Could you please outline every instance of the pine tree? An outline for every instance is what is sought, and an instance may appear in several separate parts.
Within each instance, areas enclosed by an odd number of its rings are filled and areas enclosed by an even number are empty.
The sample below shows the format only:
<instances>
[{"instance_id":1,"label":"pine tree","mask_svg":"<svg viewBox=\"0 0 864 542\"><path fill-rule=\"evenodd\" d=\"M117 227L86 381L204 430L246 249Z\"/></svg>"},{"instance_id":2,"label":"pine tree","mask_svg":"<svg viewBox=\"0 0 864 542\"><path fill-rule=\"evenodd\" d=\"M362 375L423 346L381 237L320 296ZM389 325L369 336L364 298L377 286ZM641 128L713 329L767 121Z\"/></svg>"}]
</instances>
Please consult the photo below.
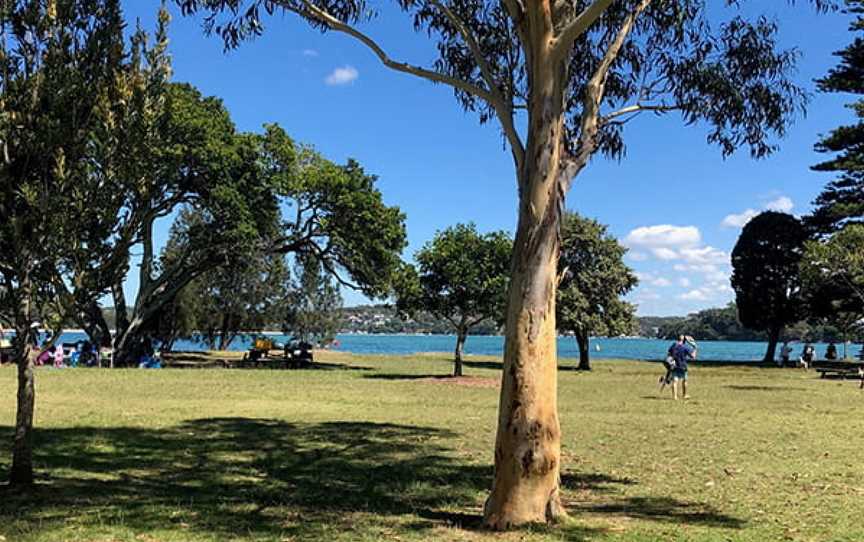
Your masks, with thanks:
<instances>
[{"instance_id":1,"label":"pine tree","mask_svg":"<svg viewBox=\"0 0 864 542\"><path fill-rule=\"evenodd\" d=\"M817 208L807 222L814 231L821 234L829 234L838 230L848 223L864 223L864 35L864 0L846 0L846 12L857 16L850 26L850 31L857 34L853 42L842 50L835 53L840 59L839 65L832 69L825 78L818 80L819 89L823 92L849 93L858 96L858 100L848 105L857 119L857 123L838 127L816 144L817 152L834 154L833 158L813 166L814 171L841 172L840 177L830 182L814 202Z\"/></svg>"}]
</instances>

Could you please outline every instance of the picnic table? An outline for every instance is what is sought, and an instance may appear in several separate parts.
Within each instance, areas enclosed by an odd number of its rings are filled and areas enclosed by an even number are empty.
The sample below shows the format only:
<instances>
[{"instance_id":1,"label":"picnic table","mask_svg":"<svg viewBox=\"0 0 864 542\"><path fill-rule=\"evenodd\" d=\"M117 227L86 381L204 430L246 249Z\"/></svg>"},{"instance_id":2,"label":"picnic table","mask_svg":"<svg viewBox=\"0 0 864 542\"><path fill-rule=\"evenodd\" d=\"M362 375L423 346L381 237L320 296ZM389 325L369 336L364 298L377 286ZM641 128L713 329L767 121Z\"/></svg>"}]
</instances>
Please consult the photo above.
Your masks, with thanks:
<instances>
[{"instance_id":1,"label":"picnic table","mask_svg":"<svg viewBox=\"0 0 864 542\"><path fill-rule=\"evenodd\" d=\"M834 375L842 377L854 376L861 377L864 373L864 362L852 361L845 361L824 360L820 361L814 361L811 366L815 370L820 373L820 377L824 378L829 375Z\"/></svg>"},{"instance_id":2,"label":"picnic table","mask_svg":"<svg viewBox=\"0 0 864 542\"><path fill-rule=\"evenodd\" d=\"M256 367L297 368L310 367L314 362L311 344L305 342L293 343L287 343L280 350L271 339L259 338L254 341L252 347L244 355L240 365L252 364Z\"/></svg>"}]
</instances>

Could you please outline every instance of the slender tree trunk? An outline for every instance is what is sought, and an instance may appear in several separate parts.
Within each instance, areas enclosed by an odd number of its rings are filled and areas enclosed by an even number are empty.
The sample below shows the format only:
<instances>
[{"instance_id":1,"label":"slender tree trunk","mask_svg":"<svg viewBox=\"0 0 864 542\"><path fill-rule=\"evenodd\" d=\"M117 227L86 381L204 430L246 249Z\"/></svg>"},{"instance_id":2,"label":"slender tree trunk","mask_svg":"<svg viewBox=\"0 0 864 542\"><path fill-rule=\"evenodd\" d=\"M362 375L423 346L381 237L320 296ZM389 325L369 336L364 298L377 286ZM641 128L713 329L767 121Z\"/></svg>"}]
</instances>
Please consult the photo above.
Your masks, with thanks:
<instances>
[{"instance_id":1,"label":"slender tree trunk","mask_svg":"<svg viewBox=\"0 0 864 542\"><path fill-rule=\"evenodd\" d=\"M122 283L117 283L112 286L112 296L114 301L115 315L115 334L113 346L113 352L111 357L110 366L112 369L114 366L118 347L121 341L125 336L130 324L128 316L128 309Z\"/></svg>"},{"instance_id":2,"label":"slender tree trunk","mask_svg":"<svg viewBox=\"0 0 864 542\"><path fill-rule=\"evenodd\" d=\"M33 423L35 404L35 379L31 340L32 328L31 300L32 288L29 276L25 273L20 282L16 329L16 358L18 369L18 384L16 422L13 446L13 456L10 474L10 485L14 487L27 487L34 482L33 467Z\"/></svg>"},{"instance_id":3,"label":"slender tree trunk","mask_svg":"<svg viewBox=\"0 0 864 542\"><path fill-rule=\"evenodd\" d=\"M227 312L222 315L222 324L219 337L219 341L218 350L227 350L230 344L231 335L230 330L230 316Z\"/></svg>"},{"instance_id":4,"label":"slender tree trunk","mask_svg":"<svg viewBox=\"0 0 864 542\"><path fill-rule=\"evenodd\" d=\"M775 359L776 349L782 329L783 328L775 328L768 331L768 346L763 361L766 362L773 363Z\"/></svg>"},{"instance_id":5,"label":"slender tree trunk","mask_svg":"<svg viewBox=\"0 0 864 542\"><path fill-rule=\"evenodd\" d=\"M579 350L579 364L577 369L581 371L590 371L591 369L590 363L589 338L587 330L579 329L575 334Z\"/></svg>"},{"instance_id":6,"label":"slender tree trunk","mask_svg":"<svg viewBox=\"0 0 864 542\"><path fill-rule=\"evenodd\" d=\"M559 227L564 195L561 181L563 113L564 93L561 72L566 70L564 63L555 63L549 54L551 27L546 34L537 33L528 59L530 84L528 135L524 162L519 173L519 216L509 284L503 371L495 452L495 474L492 489L484 508L484 522L492 529L506 529L512 526L534 522L554 521L564 515L559 493L560 445L560 429L557 406L557 364L555 311L556 273L559 250Z\"/></svg>"},{"instance_id":7,"label":"slender tree trunk","mask_svg":"<svg viewBox=\"0 0 864 542\"><path fill-rule=\"evenodd\" d=\"M467 329L461 325L457 331L457 339L454 357L454 376L459 377L463 376L463 350L467 335Z\"/></svg>"}]
</instances>

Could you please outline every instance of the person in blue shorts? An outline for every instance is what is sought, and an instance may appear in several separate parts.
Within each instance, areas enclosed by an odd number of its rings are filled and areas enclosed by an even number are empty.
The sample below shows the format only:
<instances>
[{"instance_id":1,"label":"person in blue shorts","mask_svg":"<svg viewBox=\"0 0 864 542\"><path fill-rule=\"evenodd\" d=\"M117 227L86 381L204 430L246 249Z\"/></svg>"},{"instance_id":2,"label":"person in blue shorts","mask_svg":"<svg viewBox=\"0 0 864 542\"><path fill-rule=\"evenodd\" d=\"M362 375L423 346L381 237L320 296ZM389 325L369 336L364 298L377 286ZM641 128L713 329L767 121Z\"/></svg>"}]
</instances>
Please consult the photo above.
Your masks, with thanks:
<instances>
[{"instance_id":1,"label":"person in blue shorts","mask_svg":"<svg viewBox=\"0 0 864 542\"><path fill-rule=\"evenodd\" d=\"M687 384L688 362L696 358L696 350L686 339L686 337L681 336L676 344L672 349L672 356L675 361L675 366L671 373L672 379L673 398L678 401L679 397L678 388L680 382L682 390L682 395L685 400L690 398L687 392Z\"/></svg>"}]
</instances>

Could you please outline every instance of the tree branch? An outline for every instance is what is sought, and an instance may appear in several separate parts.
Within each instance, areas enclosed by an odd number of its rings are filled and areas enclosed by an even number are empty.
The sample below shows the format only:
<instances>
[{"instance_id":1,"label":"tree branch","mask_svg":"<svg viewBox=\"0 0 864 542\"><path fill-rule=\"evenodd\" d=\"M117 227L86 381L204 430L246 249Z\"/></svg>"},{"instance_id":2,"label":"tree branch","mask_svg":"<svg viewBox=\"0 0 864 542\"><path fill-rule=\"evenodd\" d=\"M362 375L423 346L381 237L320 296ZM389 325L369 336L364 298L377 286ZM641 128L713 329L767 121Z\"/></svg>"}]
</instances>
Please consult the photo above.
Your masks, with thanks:
<instances>
[{"instance_id":1,"label":"tree branch","mask_svg":"<svg viewBox=\"0 0 864 542\"><path fill-rule=\"evenodd\" d=\"M560 59L565 58L569 53L574 43L602 14L611 4L613 0L595 0L591 5L586 8L562 30L558 34L555 38L553 45L553 57Z\"/></svg>"},{"instance_id":2,"label":"tree branch","mask_svg":"<svg viewBox=\"0 0 864 542\"><path fill-rule=\"evenodd\" d=\"M344 22L333 16L328 12L304 0L305 9L286 8L304 17L315 19L325 24L332 30L348 34L362 43L374 53L384 65L396 71L406 73L438 83L443 83L478 97L490 103L494 102L494 97L486 90L466 81L438 72L391 59L383 49L370 37Z\"/></svg>"},{"instance_id":3,"label":"tree branch","mask_svg":"<svg viewBox=\"0 0 864 542\"><path fill-rule=\"evenodd\" d=\"M567 157L559 183L559 189L566 193L569 189L573 179L585 166L596 148L596 135L600 125L600 105L604 96L606 79L608 72L621 50L638 17L650 4L653 0L642 0L624 21L606 51L596 71L586 85L579 136L580 142L576 155ZM596 0L595 5L602 1Z\"/></svg>"},{"instance_id":4,"label":"tree branch","mask_svg":"<svg viewBox=\"0 0 864 542\"><path fill-rule=\"evenodd\" d=\"M601 124L605 124L614 119L621 116L638 113L645 111L652 111L662 113L678 110L683 107L679 105L671 105L659 104L655 105L639 103L627 106L606 115L601 118Z\"/></svg>"},{"instance_id":5,"label":"tree branch","mask_svg":"<svg viewBox=\"0 0 864 542\"><path fill-rule=\"evenodd\" d=\"M286 8L304 17L317 20L325 24L332 30L347 34L358 40L373 52L386 67L437 83L442 83L484 100L495 110L507 138L511 145L517 165L520 168L524 157L524 149L515 127L512 116L512 109L496 91L494 85L488 90L464 80L403 62L393 60L376 41L367 35L306 0L303 1L304 9ZM459 30L470 47L473 39L465 27L465 32ZM464 23L457 18L458 23L451 20L458 30L460 25L464 28ZM480 53L483 64L487 63ZM432 0L436 5L441 6L436 0ZM485 71L481 63L481 72Z\"/></svg>"},{"instance_id":6,"label":"tree branch","mask_svg":"<svg viewBox=\"0 0 864 542\"><path fill-rule=\"evenodd\" d=\"M429 0L429 2L439 8L458 31L469 48L487 86L492 100L488 102L496 112L505 134L513 150L517 170L521 169L524 156L524 146L515 127L513 119L513 102L512 98L508 100L501 91L489 64L474 36L463 20L456 15L450 8L438 0Z\"/></svg>"}]
</instances>

